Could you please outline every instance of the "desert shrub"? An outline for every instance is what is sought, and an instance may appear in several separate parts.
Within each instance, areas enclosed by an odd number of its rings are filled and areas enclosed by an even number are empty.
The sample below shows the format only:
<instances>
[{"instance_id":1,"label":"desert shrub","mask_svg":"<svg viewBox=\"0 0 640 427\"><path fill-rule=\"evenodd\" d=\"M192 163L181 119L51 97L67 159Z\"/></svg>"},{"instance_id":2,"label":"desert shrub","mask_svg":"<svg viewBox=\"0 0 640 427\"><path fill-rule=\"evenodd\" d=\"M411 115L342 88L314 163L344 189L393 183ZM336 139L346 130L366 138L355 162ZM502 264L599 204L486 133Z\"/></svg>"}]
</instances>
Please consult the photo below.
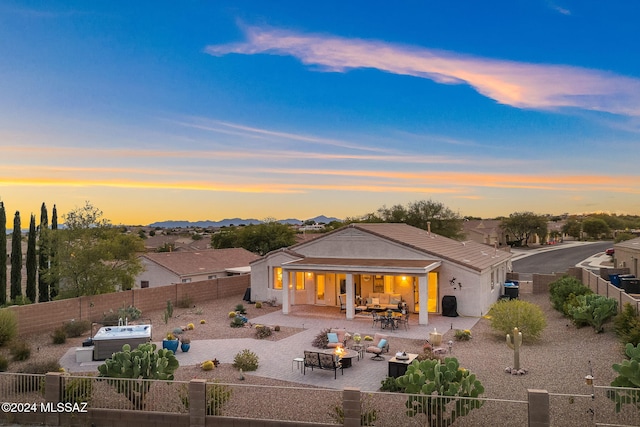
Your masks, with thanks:
<instances>
[{"instance_id":1,"label":"desert shrub","mask_svg":"<svg viewBox=\"0 0 640 427\"><path fill-rule=\"evenodd\" d=\"M246 310L243 304L237 304L235 308L235 312L242 314L246 314Z\"/></svg>"},{"instance_id":2,"label":"desert shrub","mask_svg":"<svg viewBox=\"0 0 640 427\"><path fill-rule=\"evenodd\" d=\"M493 304L489 312L491 319L491 327L496 331L504 335L512 333L514 327L518 327L525 341L537 340L546 326L546 319L543 312L540 307L529 302L516 299L510 300L501 300Z\"/></svg>"},{"instance_id":3,"label":"desert shrub","mask_svg":"<svg viewBox=\"0 0 640 427\"><path fill-rule=\"evenodd\" d=\"M261 339L266 338L272 335L272 331L270 327L262 325L256 325L255 330L256 328L256 338Z\"/></svg>"},{"instance_id":4,"label":"desert shrub","mask_svg":"<svg viewBox=\"0 0 640 427\"><path fill-rule=\"evenodd\" d=\"M30 357L31 353L31 347L27 342L23 341L15 341L10 348L10 352L14 360L18 361L22 361L26 360Z\"/></svg>"},{"instance_id":5,"label":"desert shrub","mask_svg":"<svg viewBox=\"0 0 640 427\"><path fill-rule=\"evenodd\" d=\"M282 328L278 325L277 325L274 327L274 331L279 332L281 329Z\"/></svg>"},{"instance_id":6,"label":"desert shrub","mask_svg":"<svg viewBox=\"0 0 640 427\"><path fill-rule=\"evenodd\" d=\"M7 371L9 364L9 360L5 357L2 355L0 355L0 372L4 372Z\"/></svg>"},{"instance_id":7,"label":"desert shrub","mask_svg":"<svg viewBox=\"0 0 640 427\"><path fill-rule=\"evenodd\" d=\"M255 308L257 309L261 309L262 307L262 303L260 302L256 302L255 304Z\"/></svg>"},{"instance_id":8,"label":"desert shrub","mask_svg":"<svg viewBox=\"0 0 640 427\"><path fill-rule=\"evenodd\" d=\"M65 330L64 327L60 327L56 329L55 329L52 335L51 336L53 344L59 345L65 343L67 338L67 335Z\"/></svg>"},{"instance_id":9,"label":"desert shrub","mask_svg":"<svg viewBox=\"0 0 640 427\"><path fill-rule=\"evenodd\" d=\"M86 320L77 321L73 320L69 322L66 322L63 326L67 336L71 338L80 336L86 332L91 328L91 323Z\"/></svg>"},{"instance_id":10,"label":"desert shrub","mask_svg":"<svg viewBox=\"0 0 640 427\"><path fill-rule=\"evenodd\" d=\"M371 401L371 394L365 399L361 397L360 404L360 426L374 426L378 415L377 411ZM344 408L341 401L333 406L334 411L331 415L338 425L344 425Z\"/></svg>"},{"instance_id":11,"label":"desert shrub","mask_svg":"<svg viewBox=\"0 0 640 427\"><path fill-rule=\"evenodd\" d=\"M317 348L321 348L322 349L327 348L328 341L328 337L327 334L332 330L329 328L328 328L321 330L321 331L314 339L312 343L312 346Z\"/></svg>"},{"instance_id":12,"label":"desert shrub","mask_svg":"<svg viewBox=\"0 0 640 427\"><path fill-rule=\"evenodd\" d=\"M471 338L471 331L467 329L463 330L456 330L454 336L455 339L459 341L469 341Z\"/></svg>"},{"instance_id":13,"label":"desert shrub","mask_svg":"<svg viewBox=\"0 0 640 427\"><path fill-rule=\"evenodd\" d=\"M113 326L117 325L120 320L124 321L126 320L130 321L139 319L142 313L139 309L131 305L127 307L122 307L115 311L112 308L109 312L103 313L103 319L102 324L109 326Z\"/></svg>"},{"instance_id":14,"label":"desert shrub","mask_svg":"<svg viewBox=\"0 0 640 427\"><path fill-rule=\"evenodd\" d=\"M1 346L10 341L17 335L17 321L14 312L10 310L6 309L0 309L0 346Z\"/></svg>"},{"instance_id":15,"label":"desert shrub","mask_svg":"<svg viewBox=\"0 0 640 427\"><path fill-rule=\"evenodd\" d=\"M428 345L423 346L423 350L416 358L416 360L420 361L427 360L438 360L442 361L444 357L433 352L433 349L430 344Z\"/></svg>"},{"instance_id":16,"label":"desert shrub","mask_svg":"<svg viewBox=\"0 0 640 427\"><path fill-rule=\"evenodd\" d=\"M578 326L589 325L593 326L596 332L599 333L603 331L603 324L617 313L617 300L596 294L576 295L576 304L570 308L569 313L574 323Z\"/></svg>"},{"instance_id":17,"label":"desert shrub","mask_svg":"<svg viewBox=\"0 0 640 427\"><path fill-rule=\"evenodd\" d=\"M593 293L590 289L584 285L576 278L568 276L565 276L549 284L550 300L554 309L561 312L566 315L569 313L565 310L565 304L572 293L576 296Z\"/></svg>"},{"instance_id":18,"label":"desert shrub","mask_svg":"<svg viewBox=\"0 0 640 427\"><path fill-rule=\"evenodd\" d=\"M640 342L640 317L636 312L635 308L630 303L625 303L621 312L613 320L614 329L616 333L623 345L630 343L636 347Z\"/></svg>"},{"instance_id":19,"label":"desert shrub","mask_svg":"<svg viewBox=\"0 0 640 427\"><path fill-rule=\"evenodd\" d=\"M29 298L23 295L19 295L12 299L9 303L9 305L19 305L17 306L28 305L32 303L32 302Z\"/></svg>"},{"instance_id":20,"label":"desert shrub","mask_svg":"<svg viewBox=\"0 0 640 427\"><path fill-rule=\"evenodd\" d=\"M173 329L173 334L175 335L179 335L183 334L183 329L178 327Z\"/></svg>"},{"instance_id":21,"label":"desert shrub","mask_svg":"<svg viewBox=\"0 0 640 427\"><path fill-rule=\"evenodd\" d=\"M64 386L61 401L67 403L88 402L91 398L92 393L93 381L91 378L66 378L64 382Z\"/></svg>"},{"instance_id":22,"label":"desert shrub","mask_svg":"<svg viewBox=\"0 0 640 427\"><path fill-rule=\"evenodd\" d=\"M32 362L26 365L21 369L20 373L39 374L44 374L50 372L58 372L62 369L60 365L56 359L52 359L43 361L36 362Z\"/></svg>"},{"instance_id":23,"label":"desert shrub","mask_svg":"<svg viewBox=\"0 0 640 427\"><path fill-rule=\"evenodd\" d=\"M193 301L191 297L187 295L186 295L177 301L177 306L180 308L186 309L187 308L191 308L193 305Z\"/></svg>"},{"instance_id":24,"label":"desert shrub","mask_svg":"<svg viewBox=\"0 0 640 427\"><path fill-rule=\"evenodd\" d=\"M245 372L253 371L257 370L258 366L258 356L254 353L247 349L242 350L242 351L235 355L233 365L234 368L241 370Z\"/></svg>"},{"instance_id":25,"label":"desert shrub","mask_svg":"<svg viewBox=\"0 0 640 427\"><path fill-rule=\"evenodd\" d=\"M381 384L380 391L389 392L403 392L404 390L403 388L398 385L395 378L393 377L386 377L385 379L381 381Z\"/></svg>"},{"instance_id":26,"label":"desert shrub","mask_svg":"<svg viewBox=\"0 0 640 427\"><path fill-rule=\"evenodd\" d=\"M233 328L239 328L244 327L245 322L243 320L241 317L235 316L230 323L230 326Z\"/></svg>"},{"instance_id":27,"label":"desert shrub","mask_svg":"<svg viewBox=\"0 0 640 427\"><path fill-rule=\"evenodd\" d=\"M217 416L222 415L222 410L224 406L230 398L233 390L226 385L220 384L216 381L212 382L207 382L206 386L206 395L205 399L206 403L206 415L215 415ZM189 402L188 387L184 384L180 391L180 397L185 409L189 410Z\"/></svg>"}]
</instances>

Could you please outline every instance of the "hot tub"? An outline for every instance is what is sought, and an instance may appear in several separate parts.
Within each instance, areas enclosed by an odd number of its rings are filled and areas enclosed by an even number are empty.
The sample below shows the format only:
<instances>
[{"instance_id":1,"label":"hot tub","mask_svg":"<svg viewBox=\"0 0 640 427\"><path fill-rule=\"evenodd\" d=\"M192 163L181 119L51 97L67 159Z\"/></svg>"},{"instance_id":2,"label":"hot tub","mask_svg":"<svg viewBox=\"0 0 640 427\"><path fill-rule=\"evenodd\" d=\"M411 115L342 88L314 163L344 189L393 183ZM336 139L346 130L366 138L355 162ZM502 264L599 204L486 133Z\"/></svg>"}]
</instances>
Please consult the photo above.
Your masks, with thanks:
<instances>
[{"instance_id":1,"label":"hot tub","mask_svg":"<svg viewBox=\"0 0 640 427\"><path fill-rule=\"evenodd\" d=\"M132 348L136 348L139 344L151 341L151 325L128 325L126 326L116 326L102 327L96 333L93 338L94 351L93 352L93 360L104 360L112 356L113 353L121 351L124 344L129 344Z\"/></svg>"}]
</instances>

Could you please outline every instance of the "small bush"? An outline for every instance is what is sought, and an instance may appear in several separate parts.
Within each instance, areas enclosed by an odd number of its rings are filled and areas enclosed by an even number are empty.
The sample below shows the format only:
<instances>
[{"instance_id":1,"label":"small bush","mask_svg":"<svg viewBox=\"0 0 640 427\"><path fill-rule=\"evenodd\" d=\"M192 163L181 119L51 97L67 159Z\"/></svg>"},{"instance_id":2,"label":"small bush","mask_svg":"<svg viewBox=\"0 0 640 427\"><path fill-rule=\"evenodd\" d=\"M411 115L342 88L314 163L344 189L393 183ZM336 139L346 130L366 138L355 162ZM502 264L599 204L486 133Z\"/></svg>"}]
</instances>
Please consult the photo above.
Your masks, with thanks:
<instances>
[{"instance_id":1,"label":"small bush","mask_svg":"<svg viewBox=\"0 0 640 427\"><path fill-rule=\"evenodd\" d=\"M254 353L247 349L245 349L235 355L233 365L233 367L244 372L255 371L258 367L258 356Z\"/></svg>"},{"instance_id":2,"label":"small bush","mask_svg":"<svg viewBox=\"0 0 640 427\"><path fill-rule=\"evenodd\" d=\"M2 355L0 355L0 372L4 372L7 371L9 364L9 360L5 357Z\"/></svg>"},{"instance_id":3,"label":"small bush","mask_svg":"<svg viewBox=\"0 0 640 427\"><path fill-rule=\"evenodd\" d=\"M180 308L186 309L187 308L191 308L193 305L192 297L184 295L182 298L178 300L177 305Z\"/></svg>"},{"instance_id":4,"label":"small bush","mask_svg":"<svg viewBox=\"0 0 640 427\"><path fill-rule=\"evenodd\" d=\"M386 377L381 383L380 391L389 392L404 392L404 388L400 387L397 383L395 378L393 377Z\"/></svg>"},{"instance_id":5,"label":"small bush","mask_svg":"<svg viewBox=\"0 0 640 427\"><path fill-rule=\"evenodd\" d=\"M69 322L66 322L63 326L67 336L71 338L81 336L91 328L91 323L86 320L77 321L73 320Z\"/></svg>"},{"instance_id":6,"label":"small bush","mask_svg":"<svg viewBox=\"0 0 640 427\"><path fill-rule=\"evenodd\" d=\"M274 327L274 331L279 332L281 329L282 328L278 325L277 325Z\"/></svg>"},{"instance_id":7,"label":"small bush","mask_svg":"<svg viewBox=\"0 0 640 427\"><path fill-rule=\"evenodd\" d=\"M183 329L181 328L174 328L173 330L173 334L176 335L181 335L183 333Z\"/></svg>"},{"instance_id":8,"label":"small bush","mask_svg":"<svg viewBox=\"0 0 640 427\"><path fill-rule=\"evenodd\" d=\"M235 310L236 312L244 315L245 313L246 315L246 310L243 304L237 304L235 308Z\"/></svg>"},{"instance_id":9,"label":"small bush","mask_svg":"<svg viewBox=\"0 0 640 427\"><path fill-rule=\"evenodd\" d=\"M260 302L256 302L255 304L255 308L257 309L261 309L262 307L262 303Z\"/></svg>"},{"instance_id":10,"label":"small bush","mask_svg":"<svg viewBox=\"0 0 640 427\"><path fill-rule=\"evenodd\" d=\"M256 329L256 338L261 339L263 339L268 337L272 335L272 329L267 326L261 325L257 325L255 329Z\"/></svg>"},{"instance_id":11,"label":"small bush","mask_svg":"<svg viewBox=\"0 0 640 427\"><path fill-rule=\"evenodd\" d=\"M121 318L123 322L126 321L130 321L139 319L142 313L140 310L135 307L131 305L127 307L122 307L115 311L112 308L108 313L103 313L103 319L102 324L109 326L117 326Z\"/></svg>"},{"instance_id":12,"label":"small bush","mask_svg":"<svg viewBox=\"0 0 640 427\"><path fill-rule=\"evenodd\" d=\"M469 341L471 338L471 331L467 329L463 330L456 330L454 336L455 339L459 341Z\"/></svg>"},{"instance_id":13,"label":"small bush","mask_svg":"<svg viewBox=\"0 0 640 427\"><path fill-rule=\"evenodd\" d=\"M314 339L312 343L312 346L317 348L321 348L322 349L327 348L328 341L328 337L327 334L332 330L329 328L321 330L321 331ZM366 336L365 339L366 341Z\"/></svg>"},{"instance_id":14,"label":"small bush","mask_svg":"<svg viewBox=\"0 0 640 427\"><path fill-rule=\"evenodd\" d=\"M38 362L32 362L24 366L20 372L22 373L37 374L44 374L50 372L60 372L61 367L56 359L49 360Z\"/></svg>"},{"instance_id":15,"label":"small bush","mask_svg":"<svg viewBox=\"0 0 640 427\"><path fill-rule=\"evenodd\" d=\"M17 321L14 312L10 310L6 309L0 309L0 347L12 340L17 334Z\"/></svg>"},{"instance_id":16,"label":"small bush","mask_svg":"<svg viewBox=\"0 0 640 427\"><path fill-rule=\"evenodd\" d=\"M27 342L23 341L17 341L10 347L10 352L13 357L14 361L22 361L26 360L30 357L31 353L31 347Z\"/></svg>"},{"instance_id":17,"label":"small bush","mask_svg":"<svg viewBox=\"0 0 640 427\"><path fill-rule=\"evenodd\" d=\"M239 328L244 327L245 322L241 319L243 318L235 316L230 323L230 326L233 328Z\"/></svg>"},{"instance_id":18,"label":"small bush","mask_svg":"<svg viewBox=\"0 0 640 427\"><path fill-rule=\"evenodd\" d=\"M565 303L569 300L571 293L576 296L593 293L590 289L584 285L576 278L568 276L565 276L549 284L550 299L553 308L567 316L568 314L568 307L565 307Z\"/></svg>"},{"instance_id":19,"label":"small bush","mask_svg":"<svg viewBox=\"0 0 640 427\"><path fill-rule=\"evenodd\" d=\"M621 312L613 319L614 329L616 333L623 345L630 343L636 347L640 342L640 317L636 312L635 308L630 303L625 303Z\"/></svg>"},{"instance_id":20,"label":"small bush","mask_svg":"<svg viewBox=\"0 0 640 427\"><path fill-rule=\"evenodd\" d=\"M67 378L64 383L65 384L61 401L67 403L87 402L91 399L92 395L93 380L89 378Z\"/></svg>"},{"instance_id":21,"label":"small bush","mask_svg":"<svg viewBox=\"0 0 640 427\"><path fill-rule=\"evenodd\" d=\"M9 305L19 305L17 306L28 305L32 303L30 299L23 295L20 295L15 298L9 302Z\"/></svg>"},{"instance_id":22,"label":"small bush","mask_svg":"<svg viewBox=\"0 0 640 427\"><path fill-rule=\"evenodd\" d=\"M518 327L525 341L530 341L537 340L546 326L546 320L543 312L537 305L521 300L514 299L510 300L501 300L495 303L490 309L489 314L491 317L491 328L505 336L512 331L514 327Z\"/></svg>"},{"instance_id":23,"label":"small bush","mask_svg":"<svg viewBox=\"0 0 640 427\"><path fill-rule=\"evenodd\" d=\"M222 415L222 410L224 406L230 398L233 390L226 385L220 384L216 381L206 383L206 414L218 416ZM180 397L185 409L189 410L189 400L188 387L184 384L180 391Z\"/></svg>"},{"instance_id":24,"label":"small bush","mask_svg":"<svg viewBox=\"0 0 640 427\"><path fill-rule=\"evenodd\" d=\"M55 329L52 335L51 336L53 344L59 345L62 344L66 343L67 335L65 330L64 327L60 327L56 329Z\"/></svg>"},{"instance_id":25,"label":"small bush","mask_svg":"<svg viewBox=\"0 0 640 427\"><path fill-rule=\"evenodd\" d=\"M232 311L228 313L228 317L231 318L237 317L236 316L236 312L234 311Z\"/></svg>"}]
</instances>

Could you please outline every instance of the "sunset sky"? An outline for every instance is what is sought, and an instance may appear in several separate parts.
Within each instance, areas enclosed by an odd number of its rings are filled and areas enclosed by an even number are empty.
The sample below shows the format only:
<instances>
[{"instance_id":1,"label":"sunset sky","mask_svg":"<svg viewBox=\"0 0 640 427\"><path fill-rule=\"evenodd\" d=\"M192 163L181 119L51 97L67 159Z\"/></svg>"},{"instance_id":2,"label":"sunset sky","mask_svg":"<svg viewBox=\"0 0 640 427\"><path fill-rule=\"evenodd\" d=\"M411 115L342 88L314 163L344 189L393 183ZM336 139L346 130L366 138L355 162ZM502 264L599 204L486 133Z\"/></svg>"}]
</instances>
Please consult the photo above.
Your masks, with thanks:
<instances>
[{"instance_id":1,"label":"sunset sky","mask_svg":"<svg viewBox=\"0 0 640 427\"><path fill-rule=\"evenodd\" d=\"M524 211L546 214L606 212L640 216L640 2L625 0L402 1L170 1L0 1L0 200L4 202L9 223L18 209L25 227L32 212L38 215L44 201L50 210L56 203L59 216L89 201L115 224L145 224L166 220L220 220L224 218L310 218L321 214L342 218L363 215L380 207L426 199L437 200L461 215L491 217Z\"/></svg>"}]
</instances>

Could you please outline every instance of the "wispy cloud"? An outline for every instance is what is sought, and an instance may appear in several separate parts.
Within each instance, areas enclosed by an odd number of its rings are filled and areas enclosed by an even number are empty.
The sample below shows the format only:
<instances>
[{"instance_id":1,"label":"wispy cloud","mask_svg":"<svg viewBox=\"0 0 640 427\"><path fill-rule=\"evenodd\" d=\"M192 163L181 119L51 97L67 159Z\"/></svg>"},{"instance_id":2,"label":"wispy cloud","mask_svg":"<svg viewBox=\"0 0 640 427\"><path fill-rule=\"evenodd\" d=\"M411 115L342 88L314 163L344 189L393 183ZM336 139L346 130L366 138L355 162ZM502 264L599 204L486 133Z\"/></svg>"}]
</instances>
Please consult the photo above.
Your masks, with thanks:
<instances>
[{"instance_id":1,"label":"wispy cloud","mask_svg":"<svg viewBox=\"0 0 640 427\"><path fill-rule=\"evenodd\" d=\"M205 52L217 56L233 53L244 54L269 54L294 56L305 64L319 66L326 71L343 72L358 68L372 68L396 74L409 75L432 80L444 84L469 84L480 93L501 103L520 108L547 109L570 107L640 117L640 80L604 71L569 66L526 63L469 56L453 52L374 41L313 34L305 34L284 30L256 27L246 27L246 42L207 46Z\"/></svg>"},{"instance_id":2,"label":"wispy cloud","mask_svg":"<svg viewBox=\"0 0 640 427\"><path fill-rule=\"evenodd\" d=\"M571 15L571 11L568 9L562 7L555 3L555 2L548 0L547 3L548 6L559 13L567 16Z\"/></svg>"}]
</instances>

